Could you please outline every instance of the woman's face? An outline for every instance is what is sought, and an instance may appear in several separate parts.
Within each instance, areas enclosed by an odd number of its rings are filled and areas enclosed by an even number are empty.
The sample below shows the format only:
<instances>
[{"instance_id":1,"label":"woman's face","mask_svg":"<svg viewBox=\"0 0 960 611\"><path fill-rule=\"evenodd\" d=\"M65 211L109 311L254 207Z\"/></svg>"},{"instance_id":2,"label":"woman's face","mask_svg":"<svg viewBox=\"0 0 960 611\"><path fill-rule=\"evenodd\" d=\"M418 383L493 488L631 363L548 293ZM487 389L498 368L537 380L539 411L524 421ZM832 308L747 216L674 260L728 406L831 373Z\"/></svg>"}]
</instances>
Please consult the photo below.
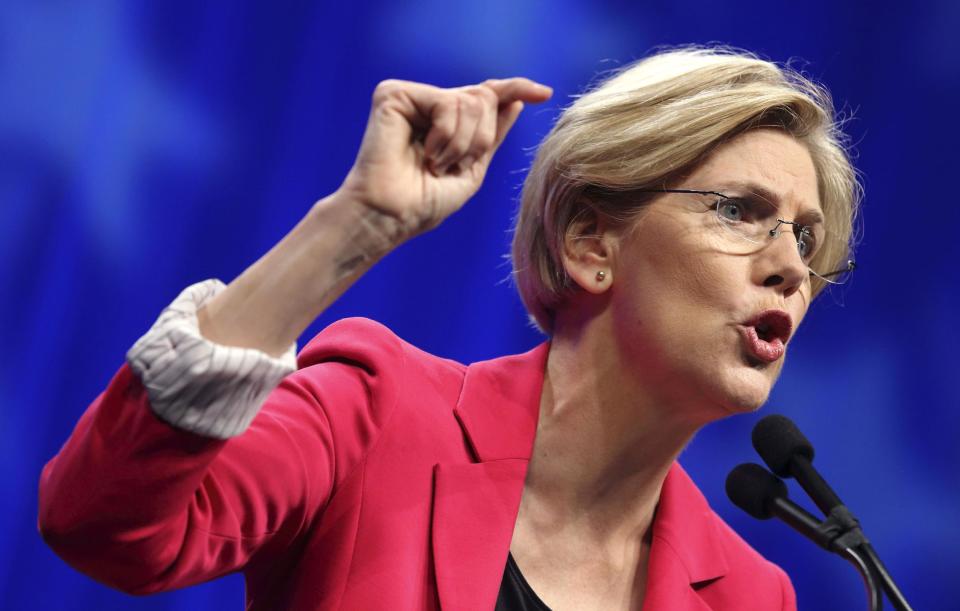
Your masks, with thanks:
<instances>
[{"instance_id":1,"label":"woman's face","mask_svg":"<svg viewBox=\"0 0 960 611\"><path fill-rule=\"evenodd\" d=\"M738 239L717 223L714 197L670 193L656 196L637 222L636 228L622 238L613 272L610 300L618 352L627 364L659 394L659 399L691 407L693 417L704 422L742 411L756 409L764 403L785 361L774 335L787 343L807 311L811 293L808 271L799 254L793 232L785 225L780 236L757 245L734 245ZM747 132L717 148L677 189L716 191L732 197L764 193L779 209L777 218L806 220L820 211L816 171L807 149L790 136L777 130L765 129Z\"/></svg>"}]
</instances>

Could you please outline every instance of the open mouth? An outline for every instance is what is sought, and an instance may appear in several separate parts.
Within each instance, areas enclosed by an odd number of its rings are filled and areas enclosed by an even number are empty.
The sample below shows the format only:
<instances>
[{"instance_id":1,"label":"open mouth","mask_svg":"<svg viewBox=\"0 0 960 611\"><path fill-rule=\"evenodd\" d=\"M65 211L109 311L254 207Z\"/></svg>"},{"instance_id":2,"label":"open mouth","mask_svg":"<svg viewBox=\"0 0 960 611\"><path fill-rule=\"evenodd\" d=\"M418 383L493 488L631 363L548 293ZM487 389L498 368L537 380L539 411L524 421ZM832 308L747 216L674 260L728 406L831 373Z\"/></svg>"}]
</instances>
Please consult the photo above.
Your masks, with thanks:
<instances>
[{"instance_id":1,"label":"open mouth","mask_svg":"<svg viewBox=\"0 0 960 611\"><path fill-rule=\"evenodd\" d=\"M771 363L781 358L785 352L785 344L789 340L792 330L792 322L788 314L779 310L767 310L747 322L741 329L744 347L747 353L754 359L762 362Z\"/></svg>"},{"instance_id":2,"label":"open mouth","mask_svg":"<svg viewBox=\"0 0 960 611\"><path fill-rule=\"evenodd\" d=\"M785 345L779 337L773 337L769 339L762 338L758 332L756 327L751 326L741 327L744 347L748 355L755 360L767 363L772 363L782 357L785 352Z\"/></svg>"},{"instance_id":3,"label":"open mouth","mask_svg":"<svg viewBox=\"0 0 960 611\"><path fill-rule=\"evenodd\" d=\"M769 342L773 340L777 335L769 324L762 323L755 326L756 331L759 338L764 341Z\"/></svg>"},{"instance_id":4,"label":"open mouth","mask_svg":"<svg viewBox=\"0 0 960 611\"><path fill-rule=\"evenodd\" d=\"M755 328L758 338L767 342L772 342L777 339L786 344L791 336L792 330L792 321L790 317L787 313L780 310L767 310L756 316L746 324Z\"/></svg>"}]
</instances>

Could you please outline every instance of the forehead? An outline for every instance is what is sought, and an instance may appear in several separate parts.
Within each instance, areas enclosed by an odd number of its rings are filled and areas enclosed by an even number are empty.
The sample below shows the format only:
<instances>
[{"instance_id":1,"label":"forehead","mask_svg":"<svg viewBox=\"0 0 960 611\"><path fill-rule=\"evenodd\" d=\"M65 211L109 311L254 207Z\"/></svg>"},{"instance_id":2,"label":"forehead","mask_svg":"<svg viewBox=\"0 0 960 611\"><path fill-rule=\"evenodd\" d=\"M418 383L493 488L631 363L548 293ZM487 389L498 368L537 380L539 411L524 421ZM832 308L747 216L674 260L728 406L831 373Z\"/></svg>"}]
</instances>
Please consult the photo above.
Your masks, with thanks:
<instances>
[{"instance_id":1,"label":"forehead","mask_svg":"<svg viewBox=\"0 0 960 611\"><path fill-rule=\"evenodd\" d=\"M822 218L822 213L816 169L807 147L791 136L779 130L769 129L759 129L746 132L717 147L694 171L684 182L688 185L700 185L694 188L717 190L721 192L730 191L735 194L753 193L769 199L787 215L796 218L806 217L814 219Z\"/></svg>"}]
</instances>

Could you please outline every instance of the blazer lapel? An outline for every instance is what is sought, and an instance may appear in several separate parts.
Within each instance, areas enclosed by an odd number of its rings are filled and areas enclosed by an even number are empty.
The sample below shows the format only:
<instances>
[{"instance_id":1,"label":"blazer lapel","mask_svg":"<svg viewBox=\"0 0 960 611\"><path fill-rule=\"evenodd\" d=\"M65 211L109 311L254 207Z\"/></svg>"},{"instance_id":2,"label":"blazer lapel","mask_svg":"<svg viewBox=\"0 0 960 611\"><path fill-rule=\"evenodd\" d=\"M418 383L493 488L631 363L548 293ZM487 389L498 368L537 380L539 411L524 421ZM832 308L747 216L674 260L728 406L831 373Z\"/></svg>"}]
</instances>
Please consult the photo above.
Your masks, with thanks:
<instances>
[{"instance_id":1,"label":"blazer lapel","mask_svg":"<svg viewBox=\"0 0 960 611\"><path fill-rule=\"evenodd\" d=\"M527 460L506 460L494 462L462 465L437 465L435 472L434 508L432 541L439 598L443 611L493 609L503 574L526 472Z\"/></svg>"},{"instance_id":2,"label":"blazer lapel","mask_svg":"<svg viewBox=\"0 0 960 611\"><path fill-rule=\"evenodd\" d=\"M643 610L707 611L711 608L699 594L722 579L729 570L721 536L718 532L714 517L705 498L679 464L674 462L665 479L653 524L653 537L647 579L648 588L644 600Z\"/></svg>"},{"instance_id":3,"label":"blazer lapel","mask_svg":"<svg viewBox=\"0 0 960 611\"><path fill-rule=\"evenodd\" d=\"M545 342L527 353L472 364L467 369L455 413L476 462L435 465L432 525L432 545L440 606L445 611L490 609L494 607L505 566L536 431L543 378L549 344Z\"/></svg>"}]
</instances>

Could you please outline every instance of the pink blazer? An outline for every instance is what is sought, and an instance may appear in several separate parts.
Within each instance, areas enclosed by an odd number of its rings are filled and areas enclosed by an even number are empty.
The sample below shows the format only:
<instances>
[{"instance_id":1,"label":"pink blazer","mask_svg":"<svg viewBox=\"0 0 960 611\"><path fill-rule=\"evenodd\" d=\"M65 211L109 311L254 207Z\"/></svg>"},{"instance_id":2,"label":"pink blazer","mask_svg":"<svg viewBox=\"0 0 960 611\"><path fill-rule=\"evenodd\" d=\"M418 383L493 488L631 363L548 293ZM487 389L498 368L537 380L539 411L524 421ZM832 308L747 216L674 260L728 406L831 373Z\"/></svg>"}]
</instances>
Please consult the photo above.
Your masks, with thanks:
<instances>
[{"instance_id":1,"label":"pink blazer","mask_svg":"<svg viewBox=\"0 0 960 611\"><path fill-rule=\"evenodd\" d=\"M182 587L241 570L245 573L248 610L492 609L500 586L535 433L548 342L526 353L465 365L422 352L371 320L345 319L330 326L312 340L299 355L299 370L283 380L245 433L223 442L170 427L152 414L143 385L125 364L84 414L62 449L43 469L40 482L39 528L49 545L67 562L95 579L127 592L142 594ZM711 509L679 464L666 477L655 521L644 610L795 610L794 593L786 574L750 548Z\"/></svg>"}]
</instances>

